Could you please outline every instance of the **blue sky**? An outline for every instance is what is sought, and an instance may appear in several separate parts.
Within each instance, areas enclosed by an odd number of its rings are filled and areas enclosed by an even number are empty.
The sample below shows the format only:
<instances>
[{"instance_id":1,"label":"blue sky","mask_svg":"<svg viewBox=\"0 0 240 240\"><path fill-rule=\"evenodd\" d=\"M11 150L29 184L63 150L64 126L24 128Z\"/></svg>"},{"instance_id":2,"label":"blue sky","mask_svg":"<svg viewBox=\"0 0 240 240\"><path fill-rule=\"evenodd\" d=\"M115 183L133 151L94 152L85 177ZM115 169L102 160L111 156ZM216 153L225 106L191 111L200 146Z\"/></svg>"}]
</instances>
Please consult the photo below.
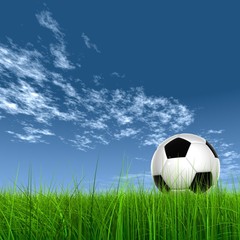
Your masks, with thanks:
<instances>
[{"instance_id":1,"label":"blue sky","mask_svg":"<svg viewBox=\"0 0 240 240\"><path fill-rule=\"evenodd\" d=\"M240 95L239 72L240 40L239 29L240 17L238 13L239 4L210 3L204 4L188 2L182 3L131 3L122 1L121 3L49 3L45 4L28 1L20 3L10 1L1 5L0 14L0 132L1 155L0 187L11 186L19 167L18 185L26 186L28 181L28 171L31 166L33 183L37 186L72 186L73 177L78 180L83 178L83 185L87 190L92 183L98 159L97 189L106 189L118 181L124 159L122 180L126 179L125 173L128 168L128 179L144 181L147 187L152 187L153 183L150 173L150 162L157 145L166 138L177 133L187 132L203 136L215 147L221 162L221 180L227 184L232 173L236 178L240 172L239 109Z\"/></svg>"}]
</instances>

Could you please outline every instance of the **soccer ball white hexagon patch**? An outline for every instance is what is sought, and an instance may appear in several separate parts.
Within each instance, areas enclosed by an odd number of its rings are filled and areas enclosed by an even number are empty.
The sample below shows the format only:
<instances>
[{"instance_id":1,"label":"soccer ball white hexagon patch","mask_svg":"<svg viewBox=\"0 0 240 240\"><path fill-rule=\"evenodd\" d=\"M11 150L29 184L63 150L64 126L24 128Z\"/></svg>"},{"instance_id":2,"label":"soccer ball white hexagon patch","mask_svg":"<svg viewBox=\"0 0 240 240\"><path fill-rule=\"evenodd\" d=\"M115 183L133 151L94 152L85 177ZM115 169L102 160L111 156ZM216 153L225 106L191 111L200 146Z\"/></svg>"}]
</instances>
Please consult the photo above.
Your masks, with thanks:
<instances>
[{"instance_id":1,"label":"soccer ball white hexagon patch","mask_svg":"<svg viewBox=\"0 0 240 240\"><path fill-rule=\"evenodd\" d=\"M198 190L204 192L206 191L216 184L220 174L220 161L213 147L203 138L193 134L178 134L169 138L159 145L153 156L151 163L151 171L155 184L159 190L183 190L188 189L194 192Z\"/></svg>"}]
</instances>

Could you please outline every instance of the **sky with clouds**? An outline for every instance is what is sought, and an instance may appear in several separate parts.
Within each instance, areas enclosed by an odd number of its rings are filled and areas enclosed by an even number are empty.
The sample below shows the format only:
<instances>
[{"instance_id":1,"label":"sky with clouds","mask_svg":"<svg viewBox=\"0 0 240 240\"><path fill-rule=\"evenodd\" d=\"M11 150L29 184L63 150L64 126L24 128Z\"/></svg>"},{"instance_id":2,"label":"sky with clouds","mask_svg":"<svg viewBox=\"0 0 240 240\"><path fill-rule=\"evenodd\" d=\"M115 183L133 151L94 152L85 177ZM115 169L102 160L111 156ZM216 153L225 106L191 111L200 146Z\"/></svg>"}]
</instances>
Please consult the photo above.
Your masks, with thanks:
<instances>
[{"instance_id":1,"label":"sky with clouds","mask_svg":"<svg viewBox=\"0 0 240 240\"><path fill-rule=\"evenodd\" d=\"M175 4L157 3L153 4L113 3L97 3L93 6L86 3L55 3L46 4L29 2L19 3L9 1L0 8L0 130L1 156L0 187L11 186L18 173L18 184L24 186L28 183L29 169L32 168L32 179L35 186L71 187L74 179L81 182L86 189L93 183L95 169L97 165L97 189L107 189L118 181L122 170L121 180L125 179L128 171L128 178L137 181L144 181L147 187L153 186L150 170L151 158L158 144L171 135L186 132L196 134L206 138L215 148L219 156L221 164L221 180L226 183L231 183L231 173L236 177L240 174L239 107L240 98L239 69L239 30L240 17L237 10L239 6L211 5L191 4Z\"/></svg>"}]
</instances>

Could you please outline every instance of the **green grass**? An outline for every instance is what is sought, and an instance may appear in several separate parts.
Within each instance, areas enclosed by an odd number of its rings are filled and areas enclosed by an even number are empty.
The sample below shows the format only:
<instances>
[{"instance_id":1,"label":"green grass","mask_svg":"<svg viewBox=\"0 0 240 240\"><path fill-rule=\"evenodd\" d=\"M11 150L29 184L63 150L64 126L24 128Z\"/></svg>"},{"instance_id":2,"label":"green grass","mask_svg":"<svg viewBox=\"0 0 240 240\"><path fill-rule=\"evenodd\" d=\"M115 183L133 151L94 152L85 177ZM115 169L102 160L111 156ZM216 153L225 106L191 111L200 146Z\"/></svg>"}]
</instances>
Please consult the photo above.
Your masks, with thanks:
<instances>
[{"instance_id":1,"label":"green grass","mask_svg":"<svg viewBox=\"0 0 240 240\"><path fill-rule=\"evenodd\" d=\"M193 193L189 191L167 192L161 193L154 187L150 190L145 190L143 184L135 185L129 181L122 183L119 181L116 188L103 192L96 191L96 180L97 166L94 175L94 180L92 188L88 192L81 190L81 180L78 184L75 180L73 191L64 190L59 192L50 188L45 191L41 188L37 191L32 188L32 174L29 170L29 182L27 188L21 188L17 186L17 177L12 189L0 190L0 239L40 239L49 240L54 239L59 240L70 239L93 240L97 239L108 240L112 239L116 240L121 239L127 240L156 239L156 240L167 239L172 240L177 239L181 240L206 239L240 239L240 192L235 189L231 192L219 185L204 193Z\"/></svg>"},{"instance_id":2,"label":"green grass","mask_svg":"<svg viewBox=\"0 0 240 240\"><path fill-rule=\"evenodd\" d=\"M215 239L240 239L240 213L239 209L240 199L240 193L236 192L229 193L225 189L216 188L204 194L199 193L195 194L188 191L180 192L160 193L155 187L151 190L147 191L141 185L137 187L130 184L126 187L104 192L96 192L94 185L92 190L88 193L81 191L76 183L76 189L72 193L66 192L59 193L51 191L44 193L40 190L38 193L34 193L30 184L25 190L17 191L16 185L13 190L0 191L0 239L84 239L88 240L101 239L105 240L110 239L172 239Z\"/></svg>"}]
</instances>

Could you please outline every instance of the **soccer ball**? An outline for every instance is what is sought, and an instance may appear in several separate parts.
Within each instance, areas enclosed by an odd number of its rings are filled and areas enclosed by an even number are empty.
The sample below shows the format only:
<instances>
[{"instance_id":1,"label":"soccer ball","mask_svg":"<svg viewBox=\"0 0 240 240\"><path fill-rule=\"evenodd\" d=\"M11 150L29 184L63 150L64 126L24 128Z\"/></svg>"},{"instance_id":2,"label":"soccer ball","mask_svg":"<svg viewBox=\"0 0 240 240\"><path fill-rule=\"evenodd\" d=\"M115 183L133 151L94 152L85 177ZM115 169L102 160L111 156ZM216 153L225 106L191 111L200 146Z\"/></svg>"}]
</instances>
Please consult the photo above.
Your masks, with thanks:
<instances>
[{"instance_id":1,"label":"soccer ball","mask_svg":"<svg viewBox=\"0 0 240 240\"><path fill-rule=\"evenodd\" d=\"M205 192L217 183L220 173L220 162L217 154L213 147L203 138L193 134L177 134L167 139L160 144L154 154L151 163L151 173L156 186L157 186L160 191L167 190L165 191L176 190L186 190L188 189L194 192L200 191Z\"/></svg>"}]
</instances>

